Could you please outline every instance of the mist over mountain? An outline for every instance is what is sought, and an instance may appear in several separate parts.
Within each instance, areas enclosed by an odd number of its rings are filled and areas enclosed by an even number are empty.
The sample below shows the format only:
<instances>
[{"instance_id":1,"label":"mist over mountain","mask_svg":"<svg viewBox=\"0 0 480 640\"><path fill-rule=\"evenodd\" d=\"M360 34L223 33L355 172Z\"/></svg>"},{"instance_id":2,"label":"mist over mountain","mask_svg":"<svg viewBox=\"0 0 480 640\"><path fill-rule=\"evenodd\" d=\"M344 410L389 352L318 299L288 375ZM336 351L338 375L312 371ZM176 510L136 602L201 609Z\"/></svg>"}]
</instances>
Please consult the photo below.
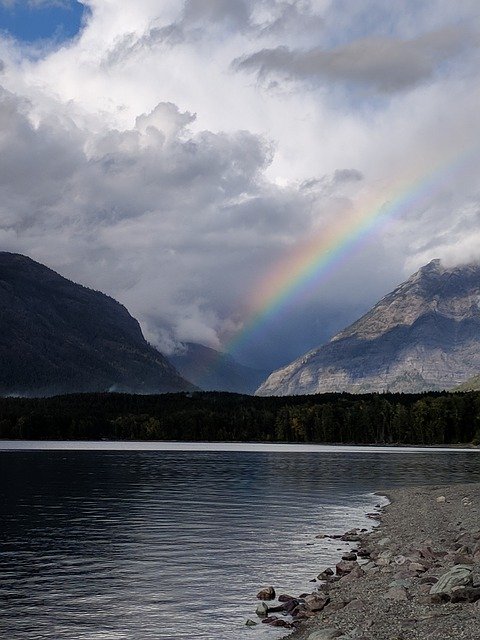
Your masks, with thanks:
<instances>
[{"instance_id":1,"label":"mist over mountain","mask_svg":"<svg viewBox=\"0 0 480 640\"><path fill-rule=\"evenodd\" d=\"M169 357L169 359L182 376L189 380L201 389L207 391L226 391L247 394L253 394L268 372L266 372L240 364L231 356L200 344L188 342L184 346L184 350Z\"/></svg>"},{"instance_id":2,"label":"mist over mountain","mask_svg":"<svg viewBox=\"0 0 480 640\"><path fill-rule=\"evenodd\" d=\"M354 393L391 391L396 392L415 392L453 388L480 372L480 264L475 264L446 268L437 260L433 260L382 299L365 315L335 336L327 343L271 374L257 391L257 395L282 395L345 391Z\"/></svg>"},{"instance_id":3,"label":"mist over mountain","mask_svg":"<svg viewBox=\"0 0 480 640\"><path fill-rule=\"evenodd\" d=\"M192 385L181 377L164 356L146 342L139 324L120 303L104 294L71 282L50 269L22 255L0 251L0 394L47 395L62 393L111 390L144 393L153 393L191 389Z\"/></svg>"}]
</instances>

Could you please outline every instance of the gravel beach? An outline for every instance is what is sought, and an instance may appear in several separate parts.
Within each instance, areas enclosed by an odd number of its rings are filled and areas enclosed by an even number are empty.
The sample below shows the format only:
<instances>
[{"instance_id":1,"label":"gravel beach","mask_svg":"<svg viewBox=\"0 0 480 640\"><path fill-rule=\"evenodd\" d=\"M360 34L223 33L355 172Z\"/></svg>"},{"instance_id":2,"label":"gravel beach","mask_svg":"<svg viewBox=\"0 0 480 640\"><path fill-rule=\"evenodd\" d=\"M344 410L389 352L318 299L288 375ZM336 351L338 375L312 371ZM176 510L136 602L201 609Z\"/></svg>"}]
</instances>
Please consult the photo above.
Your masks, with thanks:
<instances>
[{"instance_id":1,"label":"gravel beach","mask_svg":"<svg viewBox=\"0 0 480 640\"><path fill-rule=\"evenodd\" d=\"M289 640L327 640L334 638L365 640L436 640L455 639L480 640L480 484L461 485L418 487L385 492L391 503L382 510L380 526L370 533L352 531L343 539L351 539L352 555L344 554L345 558L323 576L327 580L318 584L311 595L285 603L285 607L294 614L298 628L288 636ZM282 620L282 613L272 613L270 617Z\"/></svg>"}]
</instances>

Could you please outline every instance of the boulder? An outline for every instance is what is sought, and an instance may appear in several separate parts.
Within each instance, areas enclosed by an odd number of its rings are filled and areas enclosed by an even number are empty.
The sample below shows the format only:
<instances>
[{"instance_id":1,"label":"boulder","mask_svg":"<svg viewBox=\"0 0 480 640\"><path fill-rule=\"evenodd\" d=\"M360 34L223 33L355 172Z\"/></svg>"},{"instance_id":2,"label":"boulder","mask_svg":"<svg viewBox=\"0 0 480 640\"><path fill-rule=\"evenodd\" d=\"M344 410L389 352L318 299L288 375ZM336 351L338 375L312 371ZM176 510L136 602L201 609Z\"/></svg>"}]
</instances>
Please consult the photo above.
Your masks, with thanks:
<instances>
[{"instance_id":1,"label":"boulder","mask_svg":"<svg viewBox=\"0 0 480 640\"><path fill-rule=\"evenodd\" d=\"M268 610L269 612L268 606L263 602L257 605L255 613L256 611L257 616L262 617L266 617L268 614Z\"/></svg>"},{"instance_id":2,"label":"boulder","mask_svg":"<svg viewBox=\"0 0 480 640\"><path fill-rule=\"evenodd\" d=\"M342 576L347 574L351 572L354 568L359 567L359 566L358 562L354 561L347 561L343 560L337 564L336 567L336 573L338 576Z\"/></svg>"},{"instance_id":3,"label":"boulder","mask_svg":"<svg viewBox=\"0 0 480 640\"><path fill-rule=\"evenodd\" d=\"M329 603L330 599L327 595L323 594L311 594L305 598L305 605L308 611L318 612L322 610Z\"/></svg>"},{"instance_id":4,"label":"boulder","mask_svg":"<svg viewBox=\"0 0 480 640\"><path fill-rule=\"evenodd\" d=\"M263 589L257 593L256 598L262 600L274 600L276 595L274 587L270 586Z\"/></svg>"},{"instance_id":5,"label":"boulder","mask_svg":"<svg viewBox=\"0 0 480 640\"><path fill-rule=\"evenodd\" d=\"M288 602L295 599L295 597L287 594L282 594L278 596L278 601L281 602Z\"/></svg>"},{"instance_id":6,"label":"boulder","mask_svg":"<svg viewBox=\"0 0 480 640\"><path fill-rule=\"evenodd\" d=\"M459 586L465 586L471 584L472 580L472 566L466 565L455 565L454 567L445 573L439 578L438 582L433 585L430 591L431 595L440 594L447 594L451 593L453 588Z\"/></svg>"}]
</instances>

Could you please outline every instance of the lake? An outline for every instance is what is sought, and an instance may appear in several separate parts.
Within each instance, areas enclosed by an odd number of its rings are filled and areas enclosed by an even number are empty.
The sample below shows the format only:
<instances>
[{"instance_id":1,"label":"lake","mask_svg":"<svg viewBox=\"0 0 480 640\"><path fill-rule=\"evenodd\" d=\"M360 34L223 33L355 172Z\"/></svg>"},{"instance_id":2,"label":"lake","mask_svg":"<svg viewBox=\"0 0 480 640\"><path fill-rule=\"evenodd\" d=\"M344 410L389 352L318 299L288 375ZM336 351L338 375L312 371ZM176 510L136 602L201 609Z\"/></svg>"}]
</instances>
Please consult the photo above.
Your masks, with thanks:
<instances>
[{"instance_id":1,"label":"lake","mask_svg":"<svg viewBox=\"0 0 480 640\"><path fill-rule=\"evenodd\" d=\"M0 442L0 587L2 636L9 639L102 640L216 639L223 640L280 638L286 632L263 625L245 628L246 618L255 619L256 593L263 586L274 585L278 592L298 594L315 586L308 581L337 560L346 543L315 538L318 533L342 533L351 527L372 527L365 515L383 500L372 492L398 485L479 481L480 457L476 451L402 449L280 445L203 445L183 443L50 443Z\"/></svg>"}]
</instances>

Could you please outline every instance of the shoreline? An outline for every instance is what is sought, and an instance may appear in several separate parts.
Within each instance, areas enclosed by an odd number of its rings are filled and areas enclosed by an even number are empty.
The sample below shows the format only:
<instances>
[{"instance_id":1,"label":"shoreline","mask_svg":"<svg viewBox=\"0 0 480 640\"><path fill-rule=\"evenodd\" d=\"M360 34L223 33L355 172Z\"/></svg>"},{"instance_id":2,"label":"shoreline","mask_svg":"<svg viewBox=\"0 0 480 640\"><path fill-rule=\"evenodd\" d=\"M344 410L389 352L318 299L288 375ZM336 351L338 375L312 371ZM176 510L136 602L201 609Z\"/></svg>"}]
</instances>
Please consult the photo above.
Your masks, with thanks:
<instances>
[{"instance_id":1,"label":"shoreline","mask_svg":"<svg viewBox=\"0 0 480 640\"><path fill-rule=\"evenodd\" d=\"M332 567L319 567L319 574L325 579L308 594L291 602L285 601L275 608L272 616L283 622L292 618L279 610L281 606L294 613L293 622L297 629L285 636L284 640L407 640L458 640L477 640L480 635L480 483L432 485L377 491L376 495L385 497L391 502L379 509L379 526L368 532L349 531L342 539L351 538L354 553ZM264 602L270 609L274 603Z\"/></svg>"},{"instance_id":2,"label":"shoreline","mask_svg":"<svg viewBox=\"0 0 480 640\"><path fill-rule=\"evenodd\" d=\"M463 444L449 445L421 445L399 444L392 445L378 444L317 443L230 441L133 440L114 440L110 439L84 440L0 439L0 451L39 450L71 450L75 451L88 450L110 450L114 451L135 450L155 450L164 451L173 450L196 451L265 451L306 452L338 450L347 452L351 451L360 452L388 452L392 453L437 452L480 453L480 445Z\"/></svg>"}]
</instances>

